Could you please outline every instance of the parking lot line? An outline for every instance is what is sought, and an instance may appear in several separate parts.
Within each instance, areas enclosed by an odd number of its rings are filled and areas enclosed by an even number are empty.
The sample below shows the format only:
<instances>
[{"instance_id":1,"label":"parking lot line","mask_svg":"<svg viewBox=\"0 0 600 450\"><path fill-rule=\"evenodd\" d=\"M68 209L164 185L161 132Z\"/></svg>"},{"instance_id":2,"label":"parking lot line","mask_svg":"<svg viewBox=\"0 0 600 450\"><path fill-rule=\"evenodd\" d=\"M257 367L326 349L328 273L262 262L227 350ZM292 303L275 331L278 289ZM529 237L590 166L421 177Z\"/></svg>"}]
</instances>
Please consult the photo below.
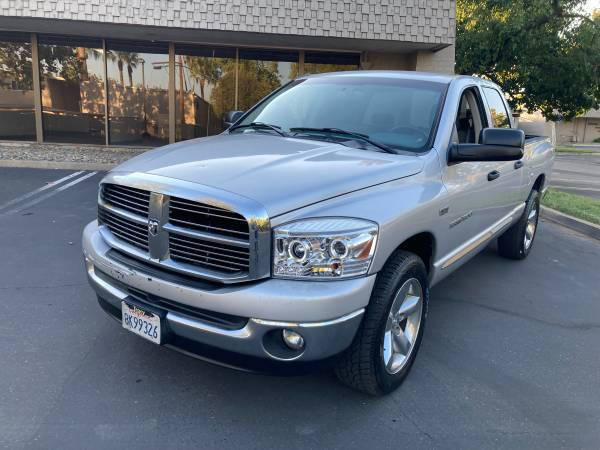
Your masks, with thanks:
<instances>
[{"instance_id":1,"label":"parking lot line","mask_svg":"<svg viewBox=\"0 0 600 450\"><path fill-rule=\"evenodd\" d=\"M61 186L22 205L6 212L5 215L13 214L24 210L57 194L97 174L99 172L95 171L86 174L68 183Z\"/></svg>"},{"instance_id":2,"label":"parking lot line","mask_svg":"<svg viewBox=\"0 0 600 450\"><path fill-rule=\"evenodd\" d=\"M18 203L39 193L49 189L61 183L77 176L83 173L83 171L78 171L57 180L50 182L43 186L39 188L29 192L0 205L0 210L6 209L8 207Z\"/></svg>"}]
</instances>

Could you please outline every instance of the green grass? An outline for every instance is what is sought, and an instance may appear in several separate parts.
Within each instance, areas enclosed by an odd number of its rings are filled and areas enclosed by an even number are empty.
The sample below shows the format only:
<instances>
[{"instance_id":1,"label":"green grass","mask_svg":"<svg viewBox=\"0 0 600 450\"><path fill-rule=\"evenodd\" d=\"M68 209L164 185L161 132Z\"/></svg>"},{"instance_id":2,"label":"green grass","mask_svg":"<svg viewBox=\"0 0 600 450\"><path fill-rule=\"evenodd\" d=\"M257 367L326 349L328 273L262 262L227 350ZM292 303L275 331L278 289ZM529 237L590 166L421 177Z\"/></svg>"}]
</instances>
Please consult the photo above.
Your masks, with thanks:
<instances>
[{"instance_id":1,"label":"green grass","mask_svg":"<svg viewBox=\"0 0 600 450\"><path fill-rule=\"evenodd\" d=\"M563 192L550 187L542 202L546 206L572 216L600 225L600 200Z\"/></svg>"},{"instance_id":2,"label":"green grass","mask_svg":"<svg viewBox=\"0 0 600 450\"><path fill-rule=\"evenodd\" d=\"M556 149L555 149L557 153L568 153L583 154L587 154L598 153L593 150L589 149L578 148L566 146L557 146Z\"/></svg>"}]
</instances>

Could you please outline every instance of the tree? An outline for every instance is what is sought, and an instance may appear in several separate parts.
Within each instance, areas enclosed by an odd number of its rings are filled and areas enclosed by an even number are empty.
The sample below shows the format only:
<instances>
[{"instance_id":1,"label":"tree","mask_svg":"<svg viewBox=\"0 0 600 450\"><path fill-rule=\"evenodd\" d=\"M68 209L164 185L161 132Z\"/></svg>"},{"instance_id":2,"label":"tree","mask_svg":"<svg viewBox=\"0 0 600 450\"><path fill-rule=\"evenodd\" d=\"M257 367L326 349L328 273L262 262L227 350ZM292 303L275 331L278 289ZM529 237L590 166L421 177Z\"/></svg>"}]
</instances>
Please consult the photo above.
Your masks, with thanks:
<instances>
[{"instance_id":1,"label":"tree","mask_svg":"<svg viewBox=\"0 0 600 450\"><path fill-rule=\"evenodd\" d=\"M124 81L123 72L124 66L127 66L128 78L130 87L133 87L133 78L132 80L133 71L141 61L141 59L137 53L128 52L124 51L116 51L114 56L117 61L117 65L119 72L120 82L123 87L124 85Z\"/></svg>"},{"instance_id":2,"label":"tree","mask_svg":"<svg viewBox=\"0 0 600 450\"><path fill-rule=\"evenodd\" d=\"M461 74L475 74L489 79L501 86L508 95L511 106L515 109L539 110L549 120L570 119L592 108L598 108L600 103L600 18L597 14L591 17L585 15L580 11L585 0L457 0L457 18L456 71Z\"/></svg>"}]
</instances>

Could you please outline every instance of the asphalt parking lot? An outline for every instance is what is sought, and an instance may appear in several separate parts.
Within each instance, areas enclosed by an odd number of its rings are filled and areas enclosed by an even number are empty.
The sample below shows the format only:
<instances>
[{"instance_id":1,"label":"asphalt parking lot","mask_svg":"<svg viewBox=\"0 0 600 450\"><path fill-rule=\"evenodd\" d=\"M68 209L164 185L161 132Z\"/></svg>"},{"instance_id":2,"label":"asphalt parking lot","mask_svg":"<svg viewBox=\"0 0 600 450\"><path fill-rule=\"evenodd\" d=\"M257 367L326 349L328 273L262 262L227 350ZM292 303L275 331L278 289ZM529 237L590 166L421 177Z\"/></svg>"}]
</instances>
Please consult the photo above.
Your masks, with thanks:
<instances>
[{"instance_id":1,"label":"asphalt parking lot","mask_svg":"<svg viewBox=\"0 0 600 450\"><path fill-rule=\"evenodd\" d=\"M156 346L122 329L101 311L85 278L79 241L84 225L95 217L97 184L102 173L0 168L0 446L7 448L87 448L395 448L600 448L600 242L548 222L542 222L531 256L524 262L506 261L497 256L493 245L433 289L428 323L422 348L409 378L399 390L384 398L372 398L345 388L329 372L283 378L243 373L214 366ZM70 177L45 189L47 183Z\"/></svg>"},{"instance_id":2,"label":"asphalt parking lot","mask_svg":"<svg viewBox=\"0 0 600 450\"><path fill-rule=\"evenodd\" d=\"M574 194L586 196L600 200L600 153L595 154L557 154L555 159L552 178L551 182L551 186L563 191Z\"/></svg>"}]
</instances>

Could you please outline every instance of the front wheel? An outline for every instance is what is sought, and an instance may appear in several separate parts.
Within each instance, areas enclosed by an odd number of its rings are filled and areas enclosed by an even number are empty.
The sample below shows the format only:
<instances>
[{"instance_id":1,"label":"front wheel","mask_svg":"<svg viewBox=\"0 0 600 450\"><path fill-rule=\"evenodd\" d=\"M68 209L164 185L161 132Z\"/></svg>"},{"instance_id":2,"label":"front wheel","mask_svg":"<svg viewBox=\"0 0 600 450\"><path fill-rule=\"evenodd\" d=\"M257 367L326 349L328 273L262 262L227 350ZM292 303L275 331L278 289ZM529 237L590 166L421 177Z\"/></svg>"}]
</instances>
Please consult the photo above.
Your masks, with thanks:
<instances>
[{"instance_id":1,"label":"front wheel","mask_svg":"<svg viewBox=\"0 0 600 450\"><path fill-rule=\"evenodd\" d=\"M336 366L336 374L341 381L351 387L373 395L382 395L390 392L400 385L409 372L414 361L421 342L427 313L429 290L426 269L421 259L412 253L397 250L379 274L364 318L351 346L342 356Z\"/></svg>"},{"instance_id":2,"label":"front wheel","mask_svg":"<svg viewBox=\"0 0 600 450\"><path fill-rule=\"evenodd\" d=\"M531 250L538 226L540 206L540 196L537 190L532 190L527 201L523 214L520 219L498 238L498 250L501 256L512 259L520 260L526 258Z\"/></svg>"}]
</instances>

